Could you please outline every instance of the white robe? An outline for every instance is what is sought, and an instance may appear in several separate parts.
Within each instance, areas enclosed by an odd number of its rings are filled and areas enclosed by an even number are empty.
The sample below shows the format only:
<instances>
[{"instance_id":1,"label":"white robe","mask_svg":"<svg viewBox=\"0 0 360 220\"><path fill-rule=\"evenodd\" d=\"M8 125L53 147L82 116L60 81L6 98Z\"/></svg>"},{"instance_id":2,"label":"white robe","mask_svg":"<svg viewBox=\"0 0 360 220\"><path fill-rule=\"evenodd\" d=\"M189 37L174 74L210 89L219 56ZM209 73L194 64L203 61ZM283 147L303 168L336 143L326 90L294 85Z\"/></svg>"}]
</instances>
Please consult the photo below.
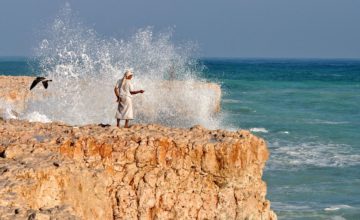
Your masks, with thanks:
<instances>
[{"instance_id":1,"label":"white robe","mask_svg":"<svg viewBox=\"0 0 360 220\"><path fill-rule=\"evenodd\" d=\"M122 80L121 79L117 82L116 87L116 89L118 89L120 97L120 99L116 113L115 117L118 119L127 120L132 120L133 118L133 108L131 96L132 96L130 92L131 91L133 90L133 87L130 81L128 80L126 81L124 86L122 88L121 85Z\"/></svg>"}]
</instances>

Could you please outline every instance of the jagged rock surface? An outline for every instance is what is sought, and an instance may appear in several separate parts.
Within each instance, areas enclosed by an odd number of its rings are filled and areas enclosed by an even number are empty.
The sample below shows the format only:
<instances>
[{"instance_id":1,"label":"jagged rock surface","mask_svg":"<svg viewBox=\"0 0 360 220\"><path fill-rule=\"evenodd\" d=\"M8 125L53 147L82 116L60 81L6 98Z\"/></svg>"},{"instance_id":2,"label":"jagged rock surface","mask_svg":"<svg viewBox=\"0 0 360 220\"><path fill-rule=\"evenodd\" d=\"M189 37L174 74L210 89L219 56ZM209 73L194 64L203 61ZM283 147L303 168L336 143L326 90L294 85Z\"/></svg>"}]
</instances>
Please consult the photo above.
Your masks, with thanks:
<instances>
[{"instance_id":1,"label":"jagged rock surface","mask_svg":"<svg viewBox=\"0 0 360 220\"><path fill-rule=\"evenodd\" d=\"M0 219L276 219L276 215L270 208L270 203L266 198L266 184L261 179L264 166L269 155L265 142L245 130L234 132L219 130L212 131L196 126L190 129L170 128L154 125L135 125L128 129L120 129L113 127L104 128L94 125L75 127L57 123L45 124L14 120L0 120Z\"/></svg>"}]
</instances>

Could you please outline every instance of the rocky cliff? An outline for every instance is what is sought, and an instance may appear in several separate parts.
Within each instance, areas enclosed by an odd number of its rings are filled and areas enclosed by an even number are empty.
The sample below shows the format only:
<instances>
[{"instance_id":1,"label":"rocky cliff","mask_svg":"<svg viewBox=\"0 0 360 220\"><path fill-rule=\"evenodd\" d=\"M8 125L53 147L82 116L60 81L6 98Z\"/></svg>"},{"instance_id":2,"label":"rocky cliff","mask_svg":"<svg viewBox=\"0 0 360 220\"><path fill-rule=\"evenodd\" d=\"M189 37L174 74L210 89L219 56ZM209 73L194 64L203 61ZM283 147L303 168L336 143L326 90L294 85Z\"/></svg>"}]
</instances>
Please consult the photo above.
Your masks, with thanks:
<instances>
[{"instance_id":1,"label":"rocky cliff","mask_svg":"<svg viewBox=\"0 0 360 220\"><path fill-rule=\"evenodd\" d=\"M265 142L245 130L234 132L219 130L207 130L199 126L189 129L169 128L156 125L135 125L128 129L91 125L76 127L58 123L33 123L16 120L0 120L0 219L159 219L277 219L270 207L270 203L266 198L266 184L261 179L264 166L269 155Z\"/></svg>"}]
</instances>

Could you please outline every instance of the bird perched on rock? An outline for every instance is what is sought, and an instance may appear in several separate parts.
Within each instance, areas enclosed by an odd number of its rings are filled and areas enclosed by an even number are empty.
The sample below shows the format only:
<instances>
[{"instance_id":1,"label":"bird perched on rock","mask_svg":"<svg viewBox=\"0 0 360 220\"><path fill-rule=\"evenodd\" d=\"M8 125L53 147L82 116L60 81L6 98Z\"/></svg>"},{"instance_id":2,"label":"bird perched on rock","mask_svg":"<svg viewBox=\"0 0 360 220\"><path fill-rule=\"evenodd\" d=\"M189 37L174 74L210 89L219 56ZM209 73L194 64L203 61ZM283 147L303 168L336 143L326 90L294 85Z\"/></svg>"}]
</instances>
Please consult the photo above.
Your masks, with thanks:
<instances>
[{"instance_id":1,"label":"bird perched on rock","mask_svg":"<svg viewBox=\"0 0 360 220\"><path fill-rule=\"evenodd\" d=\"M49 80L44 77L36 77L36 78L32 83L30 87L30 91L31 90L40 82L42 82L43 85L46 90L48 87L48 82L50 82L53 80Z\"/></svg>"}]
</instances>

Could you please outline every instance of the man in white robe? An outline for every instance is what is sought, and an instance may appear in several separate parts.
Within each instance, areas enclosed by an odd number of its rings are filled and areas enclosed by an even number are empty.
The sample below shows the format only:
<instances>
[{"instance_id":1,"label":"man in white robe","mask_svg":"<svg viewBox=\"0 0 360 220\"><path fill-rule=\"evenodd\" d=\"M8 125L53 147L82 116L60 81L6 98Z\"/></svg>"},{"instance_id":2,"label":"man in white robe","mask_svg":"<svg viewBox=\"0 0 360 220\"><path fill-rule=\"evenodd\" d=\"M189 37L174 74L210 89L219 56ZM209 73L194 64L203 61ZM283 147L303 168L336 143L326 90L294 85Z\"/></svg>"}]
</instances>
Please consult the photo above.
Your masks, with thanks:
<instances>
[{"instance_id":1,"label":"man in white robe","mask_svg":"<svg viewBox=\"0 0 360 220\"><path fill-rule=\"evenodd\" d=\"M115 117L116 117L117 123L117 127L120 127L120 120L125 120L125 128L129 128L129 120L133 120L133 111L132 98L131 100L132 95L145 92L142 90L134 91L130 80L132 79L133 75L132 71L130 70L126 70L122 79L118 80L118 81L115 86L114 91L117 98L118 106Z\"/></svg>"}]
</instances>

